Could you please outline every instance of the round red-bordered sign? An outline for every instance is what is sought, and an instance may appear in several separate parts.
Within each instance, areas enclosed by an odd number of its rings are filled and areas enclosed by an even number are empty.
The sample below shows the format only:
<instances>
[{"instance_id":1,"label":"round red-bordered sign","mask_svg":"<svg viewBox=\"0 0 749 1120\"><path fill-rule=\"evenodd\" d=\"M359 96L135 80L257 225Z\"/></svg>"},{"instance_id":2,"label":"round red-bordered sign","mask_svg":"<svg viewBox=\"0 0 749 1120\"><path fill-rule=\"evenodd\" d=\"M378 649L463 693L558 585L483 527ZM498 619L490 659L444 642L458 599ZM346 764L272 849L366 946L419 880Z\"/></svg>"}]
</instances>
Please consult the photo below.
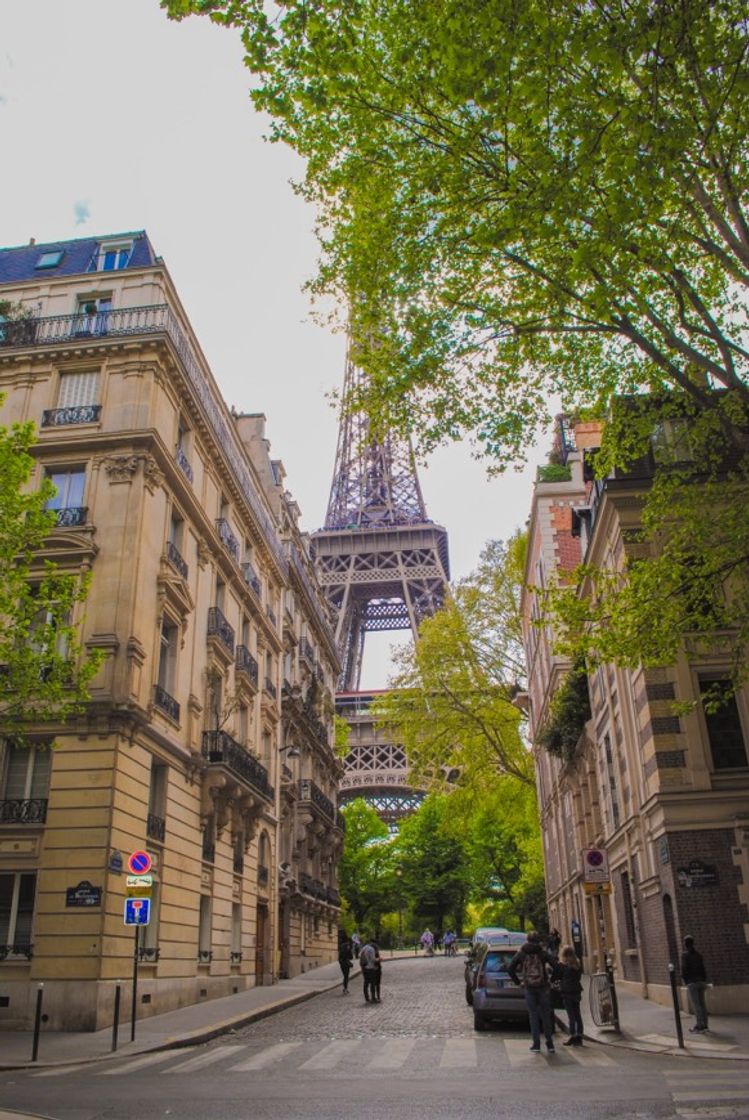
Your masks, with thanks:
<instances>
[{"instance_id":1,"label":"round red-bordered sign","mask_svg":"<svg viewBox=\"0 0 749 1120\"><path fill-rule=\"evenodd\" d=\"M587 862L592 867L600 867L604 861L603 853L594 849L587 852Z\"/></svg>"},{"instance_id":2,"label":"round red-bordered sign","mask_svg":"<svg viewBox=\"0 0 749 1120\"><path fill-rule=\"evenodd\" d=\"M128 857L128 868L131 873L135 875L141 875L146 874L151 870L152 864L151 856L145 851L141 850L136 850Z\"/></svg>"}]
</instances>

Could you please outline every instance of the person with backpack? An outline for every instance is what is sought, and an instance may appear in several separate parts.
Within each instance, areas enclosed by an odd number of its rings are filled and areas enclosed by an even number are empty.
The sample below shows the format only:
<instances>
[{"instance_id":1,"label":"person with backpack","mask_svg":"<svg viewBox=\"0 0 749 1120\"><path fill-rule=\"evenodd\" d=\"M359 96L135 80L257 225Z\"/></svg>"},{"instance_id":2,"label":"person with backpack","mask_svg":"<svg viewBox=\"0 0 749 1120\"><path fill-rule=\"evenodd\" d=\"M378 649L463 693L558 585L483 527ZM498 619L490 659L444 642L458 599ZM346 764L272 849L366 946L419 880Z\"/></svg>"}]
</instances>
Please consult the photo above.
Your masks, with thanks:
<instances>
[{"instance_id":1,"label":"person with backpack","mask_svg":"<svg viewBox=\"0 0 749 1120\"><path fill-rule=\"evenodd\" d=\"M561 948L561 952L552 972L552 987L558 982L561 1000L568 1017L569 1035L563 1046L581 1046L583 1042L583 1025L580 1007L582 998L581 965L572 946L566 945Z\"/></svg>"},{"instance_id":2,"label":"person with backpack","mask_svg":"<svg viewBox=\"0 0 749 1120\"><path fill-rule=\"evenodd\" d=\"M366 1002L379 1002L378 988L380 978L379 974L381 965L379 951L377 946L373 939L369 939L362 945L359 955L359 959L362 971L364 997Z\"/></svg>"},{"instance_id":3,"label":"person with backpack","mask_svg":"<svg viewBox=\"0 0 749 1120\"><path fill-rule=\"evenodd\" d=\"M555 1052L553 1037L553 1024L551 1007L550 974L554 959L542 946L539 932L532 931L527 934L527 940L512 959L507 969L509 975L514 982L523 988L529 1016L532 1039L531 1052L537 1053L541 1051L540 1030L543 1028L547 1051L551 1054Z\"/></svg>"}]
</instances>

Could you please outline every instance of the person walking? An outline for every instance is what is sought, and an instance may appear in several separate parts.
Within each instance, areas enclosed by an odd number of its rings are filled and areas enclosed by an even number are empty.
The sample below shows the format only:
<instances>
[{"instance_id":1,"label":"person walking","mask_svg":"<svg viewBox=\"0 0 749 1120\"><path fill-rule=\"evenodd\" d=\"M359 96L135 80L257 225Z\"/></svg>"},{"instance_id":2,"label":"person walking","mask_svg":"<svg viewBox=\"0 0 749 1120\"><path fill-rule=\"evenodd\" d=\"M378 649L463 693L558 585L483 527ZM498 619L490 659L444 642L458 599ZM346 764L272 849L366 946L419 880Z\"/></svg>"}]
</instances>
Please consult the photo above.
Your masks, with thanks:
<instances>
[{"instance_id":1,"label":"person walking","mask_svg":"<svg viewBox=\"0 0 749 1120\"><path fill-rule=\"evenodd\" d=\"M356 931L354 931L351 937L352 947L355 959L358 959L361 947L361 939L359 933Z\"/></svg>"},{"instance_id":2,"label":"person walking","mask_svg":"<svg viewBox=\"0 0 749 1120\"><path fill-rule=\"evenodd\" d=\"M555 1052L553 1037L553 1025L551 1008L550 973L554 960L542 946L539 932L532 931L527 934L527 940L511 960L507 970L512 980L523 988L529 1016L532 1039L531 1052L539 1053L541 1049L539 1030L543 1029L547 1050L550 1054Z\"/></svg>"},{"instance_id":3,"label":"person walking","mask_svg":"<svg viewBox=\"0 0 749 1120\"><path fill-rule=\"evenodd\" d=\"M705 966L703 957L695 948L693 937L687 935L684 939L684 952L681 959L681 974L682 980L686 986L692 1011L695 1016L695 1023L690 1029L690 1033L702 1033L708 1030L708 1015L705 997L705 992L708 986Z\"/></svg>"},{"instance_id":4,"label":"person walking","mask_svg":"<svg viewBox=\"0 0 749 1120\"><path fill-rule=\"evenodd\" d=\"M561 935L555 927L552 927L547 938L546 946L549 953L554 957L558 956L561 943Z\"/></svg>"},{"instance_id":5,"label":"person walking","mask_svg":"<svg viewBox=\"0 0 749 1120\"><path fill-rule=\"evenodd\" d=\"M566 945L561 948L559 958L554 967L552 975L552 983L558 981L562 1002L568 1017L569 1037L562 1045L566 1046L579 1046L583 1044L583 1025L581 1013L582 986L581 979L581 965L572 946Z\"/></svg>"},{"instance_id":6,"label":"person walking","mask_svg":"<svg viewBox=\"0 0 749 1120\"><path fill-rule=\"evenodd\" d=\"M338 960L341 970L343 978L343 989L342 994L346 995L350 994L348 988L349 976L353 961L353 953L352 942L343 931L340 930L338 950Z\"/></svg>"},{"instance_id":7,"label":"person walking","mask_svg":"<svg viewBox=\"0 0 749 1120\"><path fill-rule=\"evenodd\" d=\"M433 956L434 937L430 930L426 927L420 938L421 945L427 956Z\"/></svg>"},{"instance_id":8,"label":"person walking","mask_svg":"<svg viewBox=\"0 0 749 1120\"><path fill-rule=\"evenodd\" d=\"M381 965L378 947L372 939L368 939L361 947L359 958L362 970L364 998L366 1002L380 1002L377 994L378 980L378 972Z\"/></svg>"}]
</instances>

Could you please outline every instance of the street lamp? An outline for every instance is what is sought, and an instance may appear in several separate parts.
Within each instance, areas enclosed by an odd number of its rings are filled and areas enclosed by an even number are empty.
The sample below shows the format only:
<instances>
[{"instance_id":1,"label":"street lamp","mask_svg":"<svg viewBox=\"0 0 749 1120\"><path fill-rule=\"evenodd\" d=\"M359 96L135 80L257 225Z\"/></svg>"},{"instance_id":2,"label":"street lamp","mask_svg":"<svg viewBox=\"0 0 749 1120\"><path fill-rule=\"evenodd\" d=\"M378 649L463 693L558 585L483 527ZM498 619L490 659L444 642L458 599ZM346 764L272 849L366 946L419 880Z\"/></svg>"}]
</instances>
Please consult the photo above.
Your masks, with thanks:
<instances>
[{"instance_id":1,"label":"street lamp","mask_svg":"<svg viewBox=\"0 0 749 1120\"><path fill-rule=\"evenodd\" d=\"M402 893L402 878L403 872L401 867L396 867L395 872L398 882L398 948L402 950L403 946L402 911L403 902Z\"/></svg>"}]
</instances>

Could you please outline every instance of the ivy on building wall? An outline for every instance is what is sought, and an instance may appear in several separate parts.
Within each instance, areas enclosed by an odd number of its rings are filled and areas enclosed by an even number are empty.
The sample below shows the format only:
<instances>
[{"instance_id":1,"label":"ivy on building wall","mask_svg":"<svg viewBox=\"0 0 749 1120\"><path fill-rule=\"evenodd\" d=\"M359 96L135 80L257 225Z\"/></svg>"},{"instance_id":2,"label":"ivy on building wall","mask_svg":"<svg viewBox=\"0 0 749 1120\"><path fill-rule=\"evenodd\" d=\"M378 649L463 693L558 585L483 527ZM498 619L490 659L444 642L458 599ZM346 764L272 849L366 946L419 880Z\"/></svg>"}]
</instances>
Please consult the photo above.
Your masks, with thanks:
<instances>
[{"instance_id":1,"label":"ivy on building wall","mask_svg":"<svg viewBox=\"0 0 749 1120\"><path fill-rule=\"evenodd\" d=\"M572 761L575 757L585 724L591 717L591 710L587 675L583 665L576 665L568 674L552 699L548 718L537 736L537 742L544 750L566 762Z\"/></svg>"}]
</instances>

